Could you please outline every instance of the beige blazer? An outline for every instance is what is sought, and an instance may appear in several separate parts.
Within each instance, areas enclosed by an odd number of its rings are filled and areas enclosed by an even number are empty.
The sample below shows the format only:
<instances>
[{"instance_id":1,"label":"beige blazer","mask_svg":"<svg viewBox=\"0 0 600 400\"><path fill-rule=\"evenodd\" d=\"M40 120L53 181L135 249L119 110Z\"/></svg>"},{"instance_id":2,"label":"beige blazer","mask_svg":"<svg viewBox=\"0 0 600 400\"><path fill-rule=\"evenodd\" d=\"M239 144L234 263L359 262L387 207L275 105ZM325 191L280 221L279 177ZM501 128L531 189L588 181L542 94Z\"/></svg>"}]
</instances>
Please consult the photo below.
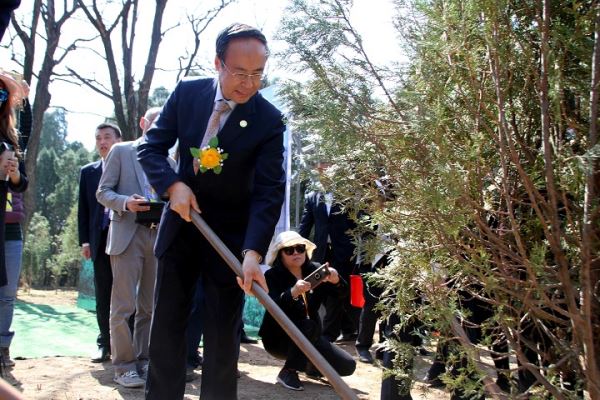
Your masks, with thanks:
<instances>
[{"instance_id":1,"label":"beige blazer","mask_svg":"<svg viewBox=\"0 0 600 400\"><path fill-rule=\"evenodd\" d=\"M110 255L119 255L127 248L140 225L135 223L135 212L126 211L126 201L133 193L144 197L144 189L145 177L141 166L137 160L137 147L141 140L119 143L113 146L106 159L104 168L96 194L98 202L111 210L110 215L110 223L107 240L106 253ZM174 161L170 159L172 168L175 168Z\"/></svg>"}]
</instances>

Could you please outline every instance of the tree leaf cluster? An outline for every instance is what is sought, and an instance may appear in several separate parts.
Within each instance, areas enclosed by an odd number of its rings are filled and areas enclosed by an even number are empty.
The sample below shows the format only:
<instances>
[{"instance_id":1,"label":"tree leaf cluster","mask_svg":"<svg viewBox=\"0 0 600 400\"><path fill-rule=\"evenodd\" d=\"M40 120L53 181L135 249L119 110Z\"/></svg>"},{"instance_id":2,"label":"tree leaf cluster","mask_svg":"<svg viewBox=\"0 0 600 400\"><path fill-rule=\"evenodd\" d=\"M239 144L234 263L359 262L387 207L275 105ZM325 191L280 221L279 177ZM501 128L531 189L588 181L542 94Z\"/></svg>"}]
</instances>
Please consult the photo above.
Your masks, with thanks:
<instances>
[{"instance_id":1,"label":"tree leaf cluster","mask_svg":"<svg viewBox=\"0 0 600 400\"><path fill-rule=\"evenodd\" d=\"M79 172L81 167L91 161L91 155L80 142L67 143L66 139L68 127L63 109L59 108L45 114L40 143L41 148L37 161L39 167L37 184L29 189L35 192L37 208L35 214L35 225L33 221L26 233L23 261L24 269L24 281L30 286L42 287L53 286L76 286L81 262L76 219Z\"/></svg>"},{"instance_id":2,"label":"tree leaf cluster","mask_svg":"<svg viewBox=\"0 0 600 400\"><path fill-rule=\"evenodd\" d=\"M314 144L314 157L333 161L329 188L355 217L365 212L370 218L358 220L357 239L363 231L377 227L372 242L386 241L393 248L391 264L373 276L385 289L380 308L386 315L399 314L404 322L415 316L448 339L457 338L461 349L457 364L466 359L470 367L450 380L465 392L477 392L474 370L481 370L480 354L498 333L509 343L509 354L517 358L521 372L532 375L539 386L535 389L558 398L577 397L577 387L599 395L598 340L600 324L595 267L600 248L598 229L585 231L589 217L598 222L598 201L585 193L597 193L597 160L584 159L597 144L597 135L591 123L597 116L589 96L599 89L591 84L599 5L585 2L559 2L398 0L394 24L409 60L389 67L373 65L350 18L351 2L295 0L289 7L278 35L288 43L287 59L294 60L294 69L311 78L301 82L288 82L283 92L294 117L292 123L302 145ZM477 327L484 333L479 346L463 334L473 316L462 303L466 297L479 299L493 314ZM539 355L539 365L532 364L523 354L532 351ZM381 245L368 245L373 255ZM427 299L415 305L415 297Z\"/></svg>"}]
</instances>

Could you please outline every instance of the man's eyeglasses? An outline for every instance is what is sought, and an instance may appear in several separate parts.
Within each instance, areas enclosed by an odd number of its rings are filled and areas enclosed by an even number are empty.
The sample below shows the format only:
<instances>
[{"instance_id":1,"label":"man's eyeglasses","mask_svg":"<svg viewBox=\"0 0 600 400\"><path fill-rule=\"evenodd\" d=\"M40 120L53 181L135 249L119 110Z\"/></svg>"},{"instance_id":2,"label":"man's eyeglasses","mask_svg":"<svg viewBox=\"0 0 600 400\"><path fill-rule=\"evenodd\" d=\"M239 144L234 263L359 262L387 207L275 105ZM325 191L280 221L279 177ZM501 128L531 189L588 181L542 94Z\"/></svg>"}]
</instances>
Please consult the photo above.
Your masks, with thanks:
<instances>
[{"instance_id":1,"label":"man's eyeglasses","mask_svg":"<svg viewBox=\"0 0 600 400\"><path fill-rule=\"evenodd\" d=\"M262 78L263 75L262 71L261 73L249 74L237 72L232 72L222 60L221 64L225 69L235 80L239 82L243 82L247 80L248 79L253 83L259 83Z\"/></svg>"},{"instance_id":2,"label":"man's eyeglasses","mask_svg":"<svg viewBox=\"0 0 600 400\"><path fill-rule=\"evenodd\" d=\"M306 245L304 244L298 244L296 245L282 248L282 250L286 255L290 256L294 254L295 251L299 254L303 254L306 250Z\"/></svg>"},{"instance_id":3,"label":"man's eyeglasses","mask_svg":"<svg viewBox=\"0 0 600 400\"><path fill-rule=\"evenodd\" d=\"M7 90L5 89L0 89L0 102L5 102L8 98L9 94Z\"/></svg>"}]
</instances>

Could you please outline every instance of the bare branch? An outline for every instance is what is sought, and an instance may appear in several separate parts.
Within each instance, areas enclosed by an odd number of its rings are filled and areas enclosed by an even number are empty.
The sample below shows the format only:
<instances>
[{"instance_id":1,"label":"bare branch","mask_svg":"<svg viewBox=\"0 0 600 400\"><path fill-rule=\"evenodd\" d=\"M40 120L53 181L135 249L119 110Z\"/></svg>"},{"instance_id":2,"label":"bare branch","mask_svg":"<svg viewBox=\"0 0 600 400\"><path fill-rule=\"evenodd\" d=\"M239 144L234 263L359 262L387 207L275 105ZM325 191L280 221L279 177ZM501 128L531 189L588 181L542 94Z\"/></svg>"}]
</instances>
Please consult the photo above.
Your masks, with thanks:
<instances>
[{"instance_id":1,"label":"bare branch","mask_svg":"<svg viewBox=\"0 0 600 400\"><path fill-rule=\"evenodd\" d=\"M76 72L76 71L69 67L67 69L70 73L81 81L85 85L97 93L102 95L110 99L113 99L113 96L110 91L106 88L101 88L97 87L98 83L95 79L91 79L85 78Z\"/></svg>"}]
</instances>

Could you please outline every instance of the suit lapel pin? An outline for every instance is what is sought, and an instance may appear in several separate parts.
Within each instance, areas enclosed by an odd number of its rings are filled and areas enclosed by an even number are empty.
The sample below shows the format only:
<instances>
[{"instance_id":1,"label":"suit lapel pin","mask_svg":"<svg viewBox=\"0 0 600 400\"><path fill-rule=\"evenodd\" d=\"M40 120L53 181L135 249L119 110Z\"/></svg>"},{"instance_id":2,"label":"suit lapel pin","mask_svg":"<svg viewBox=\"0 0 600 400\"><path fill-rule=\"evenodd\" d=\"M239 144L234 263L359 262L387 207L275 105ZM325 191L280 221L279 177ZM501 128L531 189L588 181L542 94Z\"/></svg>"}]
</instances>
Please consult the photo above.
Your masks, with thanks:
<instances>
[{"instance_id":1,"label":"suit lapel pin","mask_svg":"<svg viewBox=\"0 0 600 400\"><path fill-rule=\"evenodd\" d=\"M243 128L247 127L248 123L246 120L240 120L239 125L241 125L239 126Z\"/></svg>"}]
</instances>

